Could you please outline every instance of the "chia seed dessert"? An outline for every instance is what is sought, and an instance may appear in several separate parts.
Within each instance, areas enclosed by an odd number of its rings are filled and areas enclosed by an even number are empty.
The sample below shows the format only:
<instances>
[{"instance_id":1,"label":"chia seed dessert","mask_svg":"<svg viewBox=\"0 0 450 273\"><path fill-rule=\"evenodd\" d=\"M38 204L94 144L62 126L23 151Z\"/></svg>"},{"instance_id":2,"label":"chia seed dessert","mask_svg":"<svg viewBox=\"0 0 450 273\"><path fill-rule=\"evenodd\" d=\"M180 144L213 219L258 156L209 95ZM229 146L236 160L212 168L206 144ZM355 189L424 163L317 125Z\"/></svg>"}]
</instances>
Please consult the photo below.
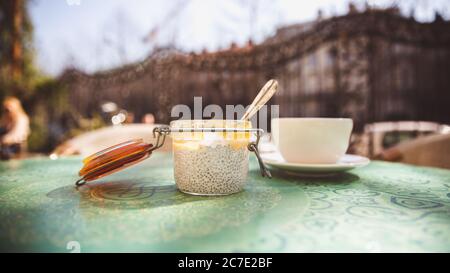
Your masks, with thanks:
<instances>
[{"instance_id":1,"label":"chia seed dessert","mask_svg":"<svg viewBox=\"0 0 450 273\"><path fill-rule=\"evenodd\" d=\"M248 167L249 151L247 147L249 142L249 137L248 133L225 133L216 132L188 133L174 134L173 139L174 169L174 175L177 186L180 191L191 194L206 195L226 195L242 191L247 179ZM221 128L226 128L226 124Z\"/></svg>"}]
</instances>

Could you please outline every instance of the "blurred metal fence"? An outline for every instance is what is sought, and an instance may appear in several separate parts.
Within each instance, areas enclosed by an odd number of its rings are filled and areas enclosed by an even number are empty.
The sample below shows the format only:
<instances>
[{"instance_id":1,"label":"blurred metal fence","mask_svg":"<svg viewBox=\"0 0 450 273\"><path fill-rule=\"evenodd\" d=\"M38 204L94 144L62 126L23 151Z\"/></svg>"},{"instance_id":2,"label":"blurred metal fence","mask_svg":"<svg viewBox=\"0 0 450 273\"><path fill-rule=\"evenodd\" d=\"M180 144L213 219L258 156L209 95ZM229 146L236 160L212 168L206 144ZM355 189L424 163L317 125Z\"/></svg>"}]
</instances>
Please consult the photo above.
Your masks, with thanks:
<instances>
[{"instance_id":1,"label":"blurred metal fence","mask_svg":"<svg viewBox=\"0 0 450 273\"><path fill-rule=\"evenodd\" d=\"M154 113L158 123L166 123L171 119L170 112L173 105L180 104L193 105L193 96L203 96L203 104L233 105L240 104L248 105L267 79L278 78L281 89L271 102L280 105L280 116L331 116L353 117L357 131L362 131L365 123L388 120L424 120L444 123L450 120L450 22L440 20L433 23L420 23L411 18L406 18L391 10L368 10L363 12L312 22L307 25L290 26L288 31L281 29L264 43L257 45L249 45L211 53L188 54L174 50L159 50L142 62L89 75L77 70L68 70L60 78L69 88L72 102L81 114L89 115L98 110L102 102L113 101L123 108L133 112L138 119L146 113Z\"/></svg>"}]
</instances>

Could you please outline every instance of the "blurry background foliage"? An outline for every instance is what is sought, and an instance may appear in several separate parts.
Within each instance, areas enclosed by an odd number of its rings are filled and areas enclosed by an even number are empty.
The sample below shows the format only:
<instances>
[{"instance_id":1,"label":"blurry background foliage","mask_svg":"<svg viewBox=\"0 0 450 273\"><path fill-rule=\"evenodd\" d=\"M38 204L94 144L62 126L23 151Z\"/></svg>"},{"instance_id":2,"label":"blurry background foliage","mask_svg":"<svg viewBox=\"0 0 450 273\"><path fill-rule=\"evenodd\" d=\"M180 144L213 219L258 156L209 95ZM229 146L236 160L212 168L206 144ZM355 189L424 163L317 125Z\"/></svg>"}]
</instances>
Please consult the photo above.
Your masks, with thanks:
<instances>
[{"instance_id":1,"label":"blurry background foliage","mask_svg":"<svg viewBox=\"0 0 450 273\"><path fill-rule=\"evenodd\" d=\"M41 73L35 63L35 50L33 46L33 26L30 19L28 7L32 0L1 0L0 5L0 102L5 97L11 95L16 96L21 100L26 111L30 118L31 134L28 141L28 148L30 152L50 152L54 145L78 133L103 126L102 119L98 116L94 116L92 120L82 119L72 108L69 102L67 90L55 79Z\"/></svg>"}]
</instances>

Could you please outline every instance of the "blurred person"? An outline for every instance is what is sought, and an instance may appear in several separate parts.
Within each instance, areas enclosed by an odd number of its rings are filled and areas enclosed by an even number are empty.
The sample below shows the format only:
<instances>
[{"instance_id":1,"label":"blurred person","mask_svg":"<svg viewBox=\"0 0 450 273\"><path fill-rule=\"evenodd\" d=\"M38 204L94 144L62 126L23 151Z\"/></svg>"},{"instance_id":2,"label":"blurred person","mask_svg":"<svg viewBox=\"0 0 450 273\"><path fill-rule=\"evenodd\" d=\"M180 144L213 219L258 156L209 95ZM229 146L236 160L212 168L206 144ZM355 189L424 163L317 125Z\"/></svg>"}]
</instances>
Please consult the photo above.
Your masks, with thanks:
<instances>
[{"instance_id":1,"label":"blurred person","mask_svg":"<svg viewBox=\"0 0 450 273\"><path fill-rule=\"evenodd\" d=\"M7 160L14 156L18 155L23 151L23 146L26 142L30 132L29 123L29 118L25 112L19 99L15 97L6 97L3 103L2 116L0 126L0 156L2 160Z\"/></svg>"},{"instance_id":2,"label":"blurred person","mask_svg":"<svg viewBox=\"0 0 450 273\"><path fill-rule=\"evenodd\" d=\"M134 123L135 116L133 112L129 112L126 114L126 118L124 123L126 124L130 124Z\"/></svg>"},{"instance_id":3,"label":"blurred person","mask_svg":"<svg viewBox=\"0 0 450 273\"><path fill-rule=\"evenodd\" d=\"M147 124L154 124L155 122L155 118L153 114L149 113L148 113L144 115L142 119L142 123Z\"/></svg>"}]
</instances>

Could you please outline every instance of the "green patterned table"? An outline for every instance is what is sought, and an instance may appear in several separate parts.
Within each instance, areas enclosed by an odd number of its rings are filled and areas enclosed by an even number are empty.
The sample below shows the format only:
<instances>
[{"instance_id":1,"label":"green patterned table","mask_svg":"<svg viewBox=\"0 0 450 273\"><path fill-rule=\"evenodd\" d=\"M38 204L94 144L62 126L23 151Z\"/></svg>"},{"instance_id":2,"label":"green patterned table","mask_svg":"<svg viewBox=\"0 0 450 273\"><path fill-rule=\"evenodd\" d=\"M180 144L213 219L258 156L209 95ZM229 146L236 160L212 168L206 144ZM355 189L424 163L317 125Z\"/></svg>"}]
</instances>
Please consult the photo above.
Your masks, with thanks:
<instances>
[{"instance_id":1,"label":"green patterned table","mask_svg":"<svg viewBox=\"0 0 450 273\"><path fill-rule=\"evenodd\" d=\"M53 161L45 158L0 163L0 251L67 252L68 242L78 242L82 252L123 252L127 251L166 252L337 252L345 251L360 252L450 252L450 171L380 162L373 162L369 166L333 178L323 179L307 179L276 172L272 180L261 178L256 160L252 157L248 184L244 192L224 197L198 197L182 194L176 190L173 180L171 155L157 154L137 166L77 190L72 186L81 163L79 158L66 158Z\"/></svg>"}]
</instances>

